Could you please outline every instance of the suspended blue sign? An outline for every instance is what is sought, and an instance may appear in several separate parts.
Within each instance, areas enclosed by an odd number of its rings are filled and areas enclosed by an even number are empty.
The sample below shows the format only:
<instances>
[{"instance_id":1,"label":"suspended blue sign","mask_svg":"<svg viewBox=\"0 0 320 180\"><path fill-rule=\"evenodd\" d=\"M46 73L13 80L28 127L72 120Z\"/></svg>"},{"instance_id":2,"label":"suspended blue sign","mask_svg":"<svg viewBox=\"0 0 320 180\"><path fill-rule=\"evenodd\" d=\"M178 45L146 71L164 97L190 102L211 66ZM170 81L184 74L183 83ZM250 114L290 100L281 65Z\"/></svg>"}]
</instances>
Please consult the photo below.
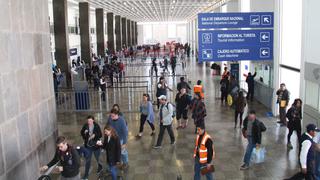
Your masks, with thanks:
<instances>
[{"instance_id":1,"label":"suspended blue sign","mask_svg":"<svg viewBox=\"0 0 320 180\"><path fill-rule=\"evenodd\" d=\"M273 12L253 12L255 13L249 12L251 13L199 13L198 16L198 28L201 29L206 29L227 28L273 28L274 24L274 16Z\"/></svg>"},{"instance_id":2,"label":"suspended blue sign","mask_svg":"<svg viewBox=\"0 0 320 180\"><path fill-rule=\"evenodd\" d=\"M272 60L273 58L273 50L272 46L232 46L228 47L228 46L224 47L214 46L201 46L200 45L198 54L199 60L200 61L229 61L250 60Z\"/></svg>"},{"instance_id":3,"label":"suspended blue sign","mask_svg":"<svg viewBox=\"0 0 320 180\"><path fill-rule=\"evenodd\" d=\"M261 30L207 30L198 32L199 42L199 61L218 61L253 60L273 60L273 30L267 29Z\"/></svg>"},{"instance_id":4,"label":"suspended blue sign","mask_svg":"<svg viewBox=\"0 0 320 180\"><path fill-rule=\"evenodd\" d=\"M273 30L267 29L263 29L265 30L213 30L199 31L198 34L199 39L201 42L199 41L199 46L207 45L218 46L239 46L237 45L244 46L244 45L251 46L257 46L255 45L262 46L271 46L273 43Z\"/></svg>"}]
</instances>

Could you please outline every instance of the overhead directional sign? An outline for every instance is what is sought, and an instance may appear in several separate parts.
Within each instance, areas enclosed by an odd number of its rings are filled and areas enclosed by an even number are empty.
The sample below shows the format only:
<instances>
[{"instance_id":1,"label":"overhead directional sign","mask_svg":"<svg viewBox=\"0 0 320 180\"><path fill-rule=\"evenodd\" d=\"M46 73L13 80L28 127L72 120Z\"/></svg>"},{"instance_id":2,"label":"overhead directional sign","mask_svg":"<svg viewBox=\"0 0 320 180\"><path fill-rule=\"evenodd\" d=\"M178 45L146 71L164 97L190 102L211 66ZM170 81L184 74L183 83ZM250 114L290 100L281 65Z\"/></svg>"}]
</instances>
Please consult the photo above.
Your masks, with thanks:
<instances>
[{"instance_id":1,"label":"overhead directional sign","mask_svg":"<svg viewBox=\"0 0 320 180\"><path fill-rule=\"evenodd\" d=\"M273 59L273 30L267 29L260 30L213 30L199 31L199 39L203 40L199 42L199 59L202 61L223 61L246 60L269 60Z\"/></svg>"},{"instance_id":2,"label":"overhead directional sign","mask_svg":"<svg viewBox=\"0 0 320 180\"><path fill-rule=\"evenodd\" d=\"M202 41L199 45L205 45L224 46L248 46L265 45L269 46L274 43L273 42L273 30L268 29L265 29L261 30L213 30L199 31L198 34Z\"/></svg>"},{"instance_id":3,"label":"overhead directional sign","mask_svg":"<svg viewBox=\"0 0 320 180\"><path fill-rule=\"evenodd\" d=\"M198 16L198 28L201 29L207 29L228 28L272 28L274 24L274 17L273 12L255 12L253 13L199 13Z\"/></svg>"},{"instance_id":4,"label":"overhead directional sign","mask_svg":"<svg viewBox=\"0 0 320 180\"><path fill-rule=\"evenodd\" d=\"M234 47L236 46L232 47L200 47L199 50L199 60L202 61L229 61L250 60L271 60L273 57L273 49L266 47L250 46L252 47L244 46Z\"/></svg>"}]
</instances>

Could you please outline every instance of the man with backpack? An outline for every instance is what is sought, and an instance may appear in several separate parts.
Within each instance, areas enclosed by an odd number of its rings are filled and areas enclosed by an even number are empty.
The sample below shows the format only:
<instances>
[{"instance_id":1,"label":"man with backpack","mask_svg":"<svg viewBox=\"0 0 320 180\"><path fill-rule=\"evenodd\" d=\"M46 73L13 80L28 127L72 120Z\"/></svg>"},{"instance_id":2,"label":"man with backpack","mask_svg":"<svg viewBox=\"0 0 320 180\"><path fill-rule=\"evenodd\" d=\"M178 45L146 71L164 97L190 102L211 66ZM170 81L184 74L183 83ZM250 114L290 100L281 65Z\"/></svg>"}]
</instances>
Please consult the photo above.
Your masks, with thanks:
<instances>
[{"instance_id":1,"label":"man with backpack","mask_svg":"<svg viewBox=\"0 0 320 180\"><path fill-rule=\"evenodd\" d=\"M240 168L240 170L245 170L249 168L250 161L252 153L254 148L259 149L261 144L262 134L262 132L266 131L266 128L264 124L256 118L256 112L253 110L252 109L249 113L249 114L245 119L243 125L244 126L242 130L243 136L248 139L248 143L246 151L244 158L244 163Z\"/></svg>"},{"instance_id":2,"label":"man with backpack","mask_svg":"<svg viewBox=\"0 0 320 180\"><path fill-rule=\"evenodd\" d=\"M154 149L159 149L161 148L161 144L162 142L165 129L167 129L168 132L171 140L171 145L175 145L175 139L174 134L172 128L172 123L174 115L174 108L172 104L168 102L167 103L167 98L165 95L161 95L158 99L159 99L161 105L160 106L159 114L160 122L160 131L158 137L157 143L154 147Z\"/></svg>"}]
</instances>

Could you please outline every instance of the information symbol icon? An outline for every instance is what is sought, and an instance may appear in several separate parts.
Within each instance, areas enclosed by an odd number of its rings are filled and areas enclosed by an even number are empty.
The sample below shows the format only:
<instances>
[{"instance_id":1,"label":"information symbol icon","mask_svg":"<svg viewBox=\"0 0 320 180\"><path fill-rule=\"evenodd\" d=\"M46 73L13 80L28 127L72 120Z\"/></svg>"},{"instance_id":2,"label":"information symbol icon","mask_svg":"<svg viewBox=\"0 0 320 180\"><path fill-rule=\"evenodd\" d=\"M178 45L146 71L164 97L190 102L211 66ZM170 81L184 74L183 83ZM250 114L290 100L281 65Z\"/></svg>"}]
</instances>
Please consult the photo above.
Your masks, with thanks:
<instances>
[{"instance_id":1,"label":"information symbol icon","mask_svg":"<svg viewBox=\"0 0 320 180\"><path fill-rule=\"evenodd\" d=\"M212 42L212 33L203 33L202 36L202 43L205 44L211 44Z\"/></svg>"}]
</instances>

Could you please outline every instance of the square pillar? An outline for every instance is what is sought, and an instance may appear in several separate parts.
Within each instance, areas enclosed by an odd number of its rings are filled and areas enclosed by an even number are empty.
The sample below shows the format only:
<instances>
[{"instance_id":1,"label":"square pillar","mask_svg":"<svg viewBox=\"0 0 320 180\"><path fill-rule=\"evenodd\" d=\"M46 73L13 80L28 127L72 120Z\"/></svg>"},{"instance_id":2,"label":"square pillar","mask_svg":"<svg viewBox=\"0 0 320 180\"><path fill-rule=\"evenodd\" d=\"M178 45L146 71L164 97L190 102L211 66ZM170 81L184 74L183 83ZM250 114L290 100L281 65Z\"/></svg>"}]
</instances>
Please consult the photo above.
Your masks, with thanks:
<instances>
[{"instance_id":1,"label":"square pillar","mask_svg":"<svg viewBox=\"0 0 320 180\"><path fill-rule=\"evenodd\" d=\"M134 25L135 31L135 45L138 45L137 41L138 39L138 33L137 22L133 23L136 25Z\"/></svg>"},{"instance_id":2,"label":"square pillar","mask_svg":"<svg viewBox=\"0 0 320 180\"><path fill-rule=\"evenodd\" d=\"M128 45L127 40L127 22L126 18L122 17L121 20L122 21L121 24L122 38L122 45L128 46L126 45Z\"/></svg>"},{"instance_id":3,"label":"square pillar","mask_svg":"<svg viewBox=\"0 0 320 180\"><path fill-rule=\"evenodd\" d=\"M128 46L132 46L131 31L131 21L129 20L127 20L127 42Z\"/></svg>"},{"instance_id":4,"label":"square pillar","mask_svg":"<svg viewBox=\"0 0 320 180\"><path fill-rule=\"evenodd\" d=\"M55 49L55 57L57 64L58 68L60 68L62 74L64 74L66 79L66 86L68 87L72 87L71 65L69 53L69 44L68 23L68 13L67 0L53 0L53 5L54 27Z\"/></svg>"},{"instance_id":5,"label":"square pillar","mask_svg":"<svg viewBox=\"0 0 320 180\"><path fill-rule=\"evenodd\" d=\"M103 58L105 55L105 45L104 28L104 10L101 8L97 8L95 12L96 14L96 29L97 47L97 53L98 57L100 54Z\"/></svg>"},{"instance_id":6,"label":"square pillar","mask_svg":"<svg viewBox=\"0 0 320 180\"><path fill-rule=\"evenodd\" d=\"M116 51L120 51L122 47L122 43L121 34L122 34L121 27L121 18L118 14L116 17L115 15L115 27L116 43Z\"/></svg>"},{"instance_id":7,"label":"square pillar","mask_svg":"<svg viewBox=\"0 0 320 180\"><path fill-rule=\"evenodd\" d=\"M112 13L107 13L107 26L108 42L108 50L113 53L114 53L115 49L114 36L114 14Z\"/></svg>"},{"instance_id":8,"label":"square pillar","mask_svg":"<svg viewBox=\"0 0 320 180\"><path fill-rule=\"evenodd\" d=\"M84 60L85 63L90 65L91 67L91 46L90 39L91 41L90 34L90 18L89 7L89 3L85 2L80 2L79 5L79 16L80 34L81 53L81 59Z\"/></svg>"},{"instance_id":9,"label":"square pillar","mask_svg":"<svg viewBox=\"0 0 320 180\"><path fill-rule=\"evenodd\" d=\"M133 21L131 21L131 43L134 47L135 43L135 27L134 29L135 22Z\"/></svg>"}]
</instances>

